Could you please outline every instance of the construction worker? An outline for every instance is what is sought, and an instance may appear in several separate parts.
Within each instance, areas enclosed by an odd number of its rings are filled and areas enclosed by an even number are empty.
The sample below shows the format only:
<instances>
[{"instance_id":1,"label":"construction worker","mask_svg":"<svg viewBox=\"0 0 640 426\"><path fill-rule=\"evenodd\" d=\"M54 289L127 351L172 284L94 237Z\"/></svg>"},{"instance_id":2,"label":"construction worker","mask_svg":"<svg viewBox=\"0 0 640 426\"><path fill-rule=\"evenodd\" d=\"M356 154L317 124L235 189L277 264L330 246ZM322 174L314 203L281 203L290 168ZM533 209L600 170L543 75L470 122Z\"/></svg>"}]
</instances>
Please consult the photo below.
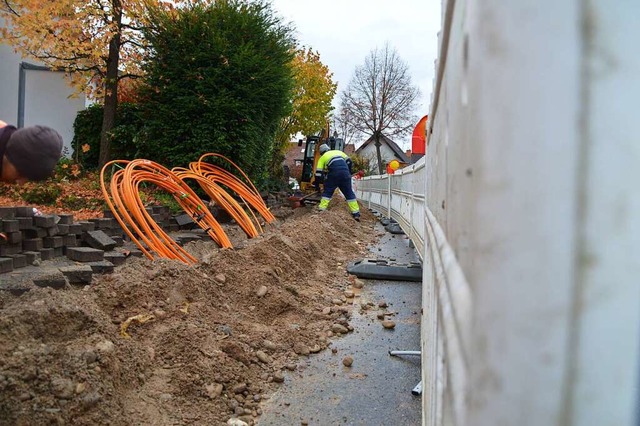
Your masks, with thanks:
<instances>
[{"instance_id":1,"label":"construction worker","mask_svg":"<svg viewBox=\"0 0 640 426\"><path fill-rule=\"evenodd\" d=\"M19 129L0 120L0 182L22 184L27 181L38 181L47 179L54 173L54 169L60 158L63 146L63 140L59 133L51 128L38 125Z\"/></svg>"},{"instance_id":2,"label":"construction worker","mask_svg":"<svg viewBox=\"0 0 640 426\"><path fill-rule=\"evenodd\" d=\"M318 208L322 211L326 210L336 188L339 188L346 200L353 218L358 222L360 218L359 206L352 188L350 165L351 161L345 153L339 150L331 150L327 144L323 144L319 146L320 157L316 166L314 186L318 192L320 189L320 184L324 182L324 190Z\"/></svg>"}]
</instances>

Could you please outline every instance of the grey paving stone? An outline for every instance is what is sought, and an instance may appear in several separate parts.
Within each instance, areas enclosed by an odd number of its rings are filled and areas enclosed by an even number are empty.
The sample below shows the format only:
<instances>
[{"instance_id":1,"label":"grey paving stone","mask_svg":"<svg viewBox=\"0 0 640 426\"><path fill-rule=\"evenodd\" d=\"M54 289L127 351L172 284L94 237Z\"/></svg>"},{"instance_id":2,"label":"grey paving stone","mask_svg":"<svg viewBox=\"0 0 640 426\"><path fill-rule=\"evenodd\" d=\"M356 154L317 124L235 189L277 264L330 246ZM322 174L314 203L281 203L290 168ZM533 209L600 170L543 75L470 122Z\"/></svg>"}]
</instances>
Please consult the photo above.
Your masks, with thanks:
<instances>
[{"instance_id":1,"label":"grey paving stone","mask_svg":"<svg viewBox=\"0 0 640 426\"><path fill-rule=\"evenodd\" d=\"M73 223L74 218L73 214L59 214L58 216L59 218L58 225L64 224L65 225L69 225Z\"/></svg>"},{"instance_id":2,"label":"grey paving stone","mask_svg":"<svg viewBox=\"0 0 640 426\"><path fill-rule=\"evenodd\" d=\"M21 243L23 238L22 234L23 233L18 231L16 232L7 232L6 234L8 243L15 244Z\"/></svg>"},{"instance_id":3,"label":"grey paving stone","mask_svg":"<svg viewBox=\"0 0 640 426\"><path fill-rule=\"evenodd\" d=\"M104 258L105 260L110 262L115 266L119 266L125 263L126 260L126 256L122 253L115 251L104 252Z\"/></svg>"},{"instance_id":4,"label":"grey paving stone","mask_svg":"<svg viewBox=\"0 0 640 426\"><path fill-rule=\"evenodd\" d=\"M17 254L21 252L22 250L22 245L23 244L20 243L16 244L6 244L0 245L0 256L5 256Z\"/></svg>"},{"instance_id":5,"label":"grey paving stone","mask_svg":"<svg viewBox=\"0 0 640 426\"><path fill-rule=\"evenodd\" d=\"M0 273L3 273L12 272L14 268L13 267L13 259L9 257L0 257Z\"/></svg>"},{"instance_id":6,"label":"grey paving stone","mask_svg":"<svg viewBox=\"0 0 640 426\"><path fill-rule=\"evenodd\" d=\"M49 271L41 275L34 278L33 281L36 286L43 287L50 287L56 289L60 289L65 287L68 281L64 274L58 270L53 271Z\"/></svg>"},{"instance_id":7,"label":"grey paving stone","mask_svg":"<svg viewBox=\"0 0 640 426\"><path fill-rule=\"evenodd\" d=\"M98 262L90 262L86 265L90 266L93 272L99 274L103 274L112 273L114 269L114 264L109 261L105 260Z\"/></svg>"},{"instance_id":8,"label":"grey paving stone","mask_svg":"<svg viewBox=\"0 0 640 426\"><path fill-rule=\"evenodd\" d=\"M22 242L22 247L23 251L39 251L44 247L43 244L42 238L29 238L27 239L23 239Z\"/></svg>"},{"instance_id":9,"label":"grey paving stone","mask_svg":"<svg viewBox=\"0 0 640 426\"><path fill-rule=\"evenodd\" d=\"M64 241L62 236L55 236L51 237L44 237L43 240L43 246L46 248L58 248L63 246L64 245Z\"/></svg>"},{"instance_id":10,"label":"grey paving stone","mask_svg":"<svg viewBox=\"0 0 640 426\"><path fill-rule=\"evenodd\" d=\"M27 259L26 255L22 254L16 254L8 256L8 257L13 259L13 268L15 269L22 268L27 266Z\"/></svg>"},{"instance_id":11,"label":"grey paving stone","mask_svg":"<svg viewBox=\"0 0 640 426\"><path fill-rule=\"evenodd\" d=\"M82 235L83 241L91 247L105 251L109 251L116 247L117 243L110 237L106 233L101 230L94 231L88 231Z\"/></svg>"},{"instance_id":12,"label":"grey paving stone","mask_svg":"<svg viewBox=\"0 0 640 426\"><path fill-rule=\"evenodd\" d=\"M4 220L5 219L10 220L16 217L16 208L14 207L0 207L0 218Z\"/></svg>"},{"instance_id":13,"label":"grey paving stone","mask_svg":"<svg viewBox=\"0 0 640 426\"><path fill-rule=\"evenodd\" d=\"M37 227L45 228L49 228L53 227L56 223L55 221L56 217L53 215L41 215L37 216L33 216L33 225Z\"/></svg>"},{"instance_id":14,"label":"grey paving stone","mask_svg":"<svg viewBox=\"0 0 640 426\"><path fill-rule=\"evenodd\" d=\"M26 229L22 231L26 239L27 238L42 238L47 236L47 230L43 228L32 228L30 229Z\"/></svg>"},{"instance_id":15,"label":"grey paving stone","mask_svg":"<svg viewBox=\"0 0 640 426\"><path fill-rule=\"evenodd\" d=\"M82 229L82 225L79 223L72 223L74 224L70 224L69 227L68 233L71 234L77 235L81 235L83 231Z\"/></svg>"},{"instance_id":16,"label":"grey paving stone","mask_svg":"<svg viewBox=\"0 0 640 426\"><path fill-rule=\"evenodd\" d=\"M90 284L92 279L93 274L93 270L91 266L87 265L75 265L73 266L59 267L60 272L66 277L70 284Z\"/></svg>"},{"instance_id":17,"label":"grey paving stone","mask_svg":"<svg viewBox=\"0 0 640 426\"><path fill-rule=\"evenodd\" d=\"M33 207L27 206L17 206L19 207L15 207L16 211L16 214L15 212L16 217L20 216L21 217L30 217L34 216Z\"/></svg>"},{"instance_id":18,"label":"grey paving stone","mask_svg":"<svg viewBox=\"0 0 640 426\"><path fill-rule=\"evenodd\" d=\"M87 247L74 247L72 248L68 248L67 253L67 257L72 260L80 262L95 262L104 260L104 251L98 249Z\"/></svg>"},{"instance_id":19,"label":"grey paving stone","mask_svg":"<svg viewBox=\"0 0 640 426\"><path fill-rule=\"evenodd\" d=\"M5 232L17 232L20 230L19 225L19 221L18 221L14 219L2 219L2 230Z\"/></svg>"},{"instance_id":20,"label":"grey paving stone","mask_svg":"<svg viewBox=\"0 0 640 426\"><path fill-rule=\"evenodd\" d=\"M96 225L94 222L88 221L82 221L78 222L81 225L82 231L82 232L86 232L95 230L96 229Z\"/></svg>"},{"instance_id":21,"label":"grey paving stone","mask_svg":"<svg viewBox=\"0 0 640 426\"><path fill-rule=\"evenodd\" d=\"M25 255L27 264L29 265L33 265L37 261L41 261L41 253L37 251L25 251L21 254Z\"/></svg>"},{"instance_id":22,"label":"grey paving stone","mask_svg":"<svg viewBox=\"0 0 640 426\"><path fill-rule=\"evenodd\" d=\"M16 216L14 220L18 220L19 224L19 229L21 230L32 229L33 227L33 217Z\"/></svg>"},{"instance_id":23,"label":"grey paving stone","mask_svg":"<svg viewBox=\"0 0 640 426\"><path fill-rule=\"evenodd\" d=\"M54 254L54 249L52 248L43 248L39 250L41 256L41 260L43 260L43 261L52 259Z\"/></svg>"}]
</instances>

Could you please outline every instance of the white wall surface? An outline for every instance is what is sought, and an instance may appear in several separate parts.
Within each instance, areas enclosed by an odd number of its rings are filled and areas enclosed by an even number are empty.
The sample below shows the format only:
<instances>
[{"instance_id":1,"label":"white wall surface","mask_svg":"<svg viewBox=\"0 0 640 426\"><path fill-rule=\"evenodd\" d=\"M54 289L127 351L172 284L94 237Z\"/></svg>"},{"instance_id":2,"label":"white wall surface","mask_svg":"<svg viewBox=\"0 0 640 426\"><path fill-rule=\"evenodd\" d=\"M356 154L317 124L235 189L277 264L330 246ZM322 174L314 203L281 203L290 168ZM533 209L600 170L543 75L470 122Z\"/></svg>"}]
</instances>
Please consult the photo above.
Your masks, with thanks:
<instances>
[{"instance_id":1,"label":"white wall surface","mask_svg":"<svg viewBox=\"0 0 640 426\"><path fill-rule=\"evenodd\" d=\"M37 125L46 125L57 130L63 137L64 145L68 151L68 155L72 154L71 142L73 138L73 123L78 111L84 109L85 101L84 95L72 97L73 91L68 85L64 77L63 73L46 71L26 70L24 126Z\"/></svg>"},{"instance_id":2,"label":"white wall surface","mask_svg":"<svg viewBox=\"0 0 640 426\"><path fill-rule=\"evenodd\" d=\"M640 2L602 0L559 2L551 0L499 1L448 0L443 2L443 26L430 119L432 127L426 157L426 252L424 256L423 323L423 379L424 425L526 426L531 425L637 425L640 339L640 146L634 126L640 90L640 56L633 53L640 36Z\"/></svg>"},{"instance_id":3,"label":"white wall surface","mask_svg":"<svg viewBox=\"0 0 640 426\"><path fill-rule=\"evenodd\" d=\"M394 176L368 176L357 185L359 201L397 220L423 253L423 310L422 331L423 419L424 425L535 426L630 426L638 424L640 365L640 144L634 128L640 89L640 55L632 54L640 37L640 2L618 1L557 2L553 1L445 0L440 52L430 118L432 126L425 158Z\"/></svg>"},{"instance_id":4,"label":"white wall surface","mask_svg":"<svg viewBox=\"0 0 640 426\"><path fill-rule=\"evenodd\" d=\"M50 126L61 134L69 155L71 154L71 142L73 138L73 125L77 112L85 108L85 98L83 94L73 98L74 90L68 86L63 73L32 70L25 70L25 100L24 125L28 126L37 124ZM31 64L40 65L35 61L23 58L19 55L14 53L12 48L7 45L0 44L0 119L10 124L17 125L18 121L19 83L20 64L23 60Z\"/></svg>"},{"instance_id":5,"label":"white wall surface","mask_svg":"<svg viewBox=\"0 0 640 426\"><path fill-rule=\"evenodd\" d=\"M377 168L378 161L377 160L377 156L375 144L372 142L363 149L359 154L362 157L370 159L370 163L372 168ZM396 158L394 151L386 144L382 143L380 148L382 161L383 161L383 170L388 162Z\"/></svg>"},{"instance_id":6,"label":"white wall surface","mask_svg":"<svg viewBox=\"0 0 640 426\"><path fill-rule=\"evenodd\" d=\"M21 60L20 56L13 53L13 49L7 45L0 43L0 120L13 124L17 123L19 67ZM4 24L1 19L0 24Z\"/></svg>"}]
</instances>

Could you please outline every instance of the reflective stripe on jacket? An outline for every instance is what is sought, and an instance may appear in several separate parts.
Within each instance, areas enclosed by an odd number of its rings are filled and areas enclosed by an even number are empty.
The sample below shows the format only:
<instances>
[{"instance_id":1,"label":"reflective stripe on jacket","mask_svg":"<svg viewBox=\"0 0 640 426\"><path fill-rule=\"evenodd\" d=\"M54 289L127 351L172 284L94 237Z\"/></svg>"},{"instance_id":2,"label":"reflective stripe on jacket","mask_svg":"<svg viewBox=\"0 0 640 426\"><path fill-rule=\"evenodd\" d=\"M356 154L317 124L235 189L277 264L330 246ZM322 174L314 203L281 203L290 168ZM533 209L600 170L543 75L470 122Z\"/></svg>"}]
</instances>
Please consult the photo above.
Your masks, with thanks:
<instances>
[{"instance_id":1,"label":"reflective stripe on jacket","mask_svg":"<svg viewBox=\"0 0 640 426\"><path fill-rule=\"evenodd\" d=\"M339 150L329 150L322 155L319 159L316 167L315 176L322 176L325 171L328 173L332 171L335 171L343 169L348 173L349 169L346 160L348 157L345 153Z\"/></svg>"}]
</instances>

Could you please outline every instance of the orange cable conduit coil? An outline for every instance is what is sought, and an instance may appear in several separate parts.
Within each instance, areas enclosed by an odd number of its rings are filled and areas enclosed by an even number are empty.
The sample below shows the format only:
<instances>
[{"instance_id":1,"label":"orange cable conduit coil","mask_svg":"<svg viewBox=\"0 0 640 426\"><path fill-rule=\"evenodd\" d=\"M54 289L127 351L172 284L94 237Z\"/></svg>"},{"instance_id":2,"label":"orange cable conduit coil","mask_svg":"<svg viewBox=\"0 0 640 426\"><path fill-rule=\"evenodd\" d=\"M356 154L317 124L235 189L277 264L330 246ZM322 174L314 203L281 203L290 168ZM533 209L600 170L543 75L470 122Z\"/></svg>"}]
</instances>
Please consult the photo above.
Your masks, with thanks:
<instances>
[{"instance_id":1,"label":"orange cable conduit coil","mask_svg":"<svg viewBox=\"0 0 640 426\"><path fill-rule=\"evenodd\" d=\"M219 184L223 185L234 191L246 206L251 206L260 213L268 224L276 219L269 210L254 185L242 170L230 160L219 154L210 153L202 156L199 161L190 164L190 169L176 168L172 171L159 164L149 160L139 159L131 161L123 160L112 160L102 168L100 175L102 191L107 204L124 231L148 259L154 259L153 251L160 257L179 260L188 264L194 264L198 261L178 244L157 224L146 210L140 197L139 188L141 183L150 182L170 193L178 203L213 240L223 248L231 248L232 244L224 231L205 204L183 180L189 178L195 180L211 198L229 213L250 238L257 236L262 229L252 209L248 209L253 219L243 210L241 205L227 192ZM208 156L219 157L229 162L241 173L250 186L229 172L217 166L201 161ZM113 174L109 185L104 181L107 169L119 167Z\"/></svg>"}]
</instances>

